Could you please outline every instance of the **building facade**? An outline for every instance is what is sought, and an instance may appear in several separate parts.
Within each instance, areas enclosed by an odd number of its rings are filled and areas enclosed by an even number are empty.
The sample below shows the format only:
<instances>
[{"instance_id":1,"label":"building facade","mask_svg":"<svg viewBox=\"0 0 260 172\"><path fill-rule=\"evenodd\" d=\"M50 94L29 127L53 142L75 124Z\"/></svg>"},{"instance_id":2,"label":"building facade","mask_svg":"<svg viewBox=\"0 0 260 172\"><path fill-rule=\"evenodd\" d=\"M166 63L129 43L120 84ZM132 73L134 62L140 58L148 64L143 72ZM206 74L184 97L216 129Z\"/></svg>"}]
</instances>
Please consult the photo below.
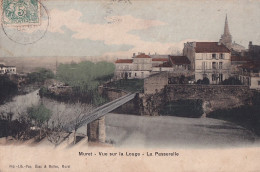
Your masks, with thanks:
<instances>
[{"instance_id":1,"label":"building facade","mask_svg":"<svg viewBox=\"0 0 260 172\"><path fill-rule=\"evenodd\" d=\"M231 73L230 74L231 66L231 52L224 44L217 42L188 42L184 44L183 55L188 57L191 63L190 66L191 70L193 70L195 74L195 80L201 80L204 78L208 78L210 82L210 84L217 84L230 77Z\"/></svg>"},{"instance_id":2,"label":"building facade","mask_svg":"<svg viewBox=\"0 0 260 172\"><path fill-rule=\"evenodd\" d=\"M115 62L116 67L115 74L115 78L118 79L140 79L148 77L151 73L152 69L152 59L150 56L143 54L145 53L140 53L137 55L133 55L132 59L120 59Z\"/></svg>"},{"instance_id":3,"label":"building facade","mask_svg":"<svg viewBox=\"0 0 260 172\"><path fill-rule=\"evenodd\" d=\"M255 89L260 90L260 63L258 62L249 62L245 64L244 64L239 67L240 68L239 79L243 85L245 85L249 86L250 89Z\"/></svg>"},{"instance_id":4,"label":"building facade","mask_svg":"<svg viewBox=\"0 0 260 172\"><path fill-rule=\"evenodd\" d=\"M165 57L161 58L150 58L152 57L143 53L140 53L137 55L134 54L132 59L120 59L115 62L116 67L115 74L115 78L118 79L122 79L126 78L131 79L139 79L146 78L153 74L161 72L169 72L182 75L187 75L187 73L190 67L190 62L188 58L184 56L168 56L166 59Z\"/></svg>"},{"instance_id":5,"label":"building facade","mask_svg":"<svg viewBox=\"0 0 260 172\"><path fill-rule=\"evenodd\" d=\"M7 66L3 64L0 64L0 74L16 74L16 67L14 66Z\"/></svg>"}]
</instances>

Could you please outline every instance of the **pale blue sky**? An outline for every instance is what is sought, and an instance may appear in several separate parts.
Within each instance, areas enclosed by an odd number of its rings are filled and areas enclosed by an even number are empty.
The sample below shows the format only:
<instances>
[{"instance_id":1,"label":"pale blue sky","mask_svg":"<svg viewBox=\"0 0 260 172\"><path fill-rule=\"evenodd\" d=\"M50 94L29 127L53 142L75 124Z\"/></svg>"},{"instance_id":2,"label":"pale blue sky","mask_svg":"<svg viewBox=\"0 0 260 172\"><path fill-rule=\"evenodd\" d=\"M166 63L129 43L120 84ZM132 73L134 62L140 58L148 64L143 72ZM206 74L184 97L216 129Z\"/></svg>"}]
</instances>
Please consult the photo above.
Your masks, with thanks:
<instances>
[{"instance_id":1,"label":"pale blue sky","mask_svg":"<svg viewBox=\"0 0 260 172\"><path fill-rule=\"evenodd\" d=\"M110 1L73 1L59 1L54 1L42 2L46 7L49 13L50 19L50 25L46 34L42 39L33 44L27 45L20 45L8 39L1 29L0 34L1 44L0 51L0 57L13 56L18 57L53 56L95 56L130 57L133 52L141 51L146 53L153 52L168 54L173 49L182 49L183 42L195 40L196 41L218 41L223 31L226 12L228 15L229 27L234 41L247 47L249 41L253 41L253 44L260 44L260 0L250 1L243 0L237 1L204 1L200 0L194 1L144 1L136 0L129 3ZM115 22L111 23L111 17Z\"/></svg>"}]
</instances>

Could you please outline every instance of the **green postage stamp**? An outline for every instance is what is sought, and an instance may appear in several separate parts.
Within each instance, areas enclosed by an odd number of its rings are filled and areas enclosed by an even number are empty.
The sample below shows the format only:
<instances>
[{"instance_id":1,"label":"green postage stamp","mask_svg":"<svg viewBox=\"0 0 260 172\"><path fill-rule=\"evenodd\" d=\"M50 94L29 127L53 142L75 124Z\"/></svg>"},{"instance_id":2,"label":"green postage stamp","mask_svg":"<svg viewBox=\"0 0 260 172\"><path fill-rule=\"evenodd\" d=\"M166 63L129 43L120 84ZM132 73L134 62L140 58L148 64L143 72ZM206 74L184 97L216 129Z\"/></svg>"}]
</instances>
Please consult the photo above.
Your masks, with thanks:
<instances>
[{"instance_id":1,"label":"green postage stamp","mask_svg":"<svg viewBox=\"0 0 260 172\"><path fill-rule=\"evenodd\" d=\"M2 19L4 25L17 26L21 26L38 25L40 22L40 4L38 0L3 0L2 8L3 12Z\"/></svg>"}]
</instances>

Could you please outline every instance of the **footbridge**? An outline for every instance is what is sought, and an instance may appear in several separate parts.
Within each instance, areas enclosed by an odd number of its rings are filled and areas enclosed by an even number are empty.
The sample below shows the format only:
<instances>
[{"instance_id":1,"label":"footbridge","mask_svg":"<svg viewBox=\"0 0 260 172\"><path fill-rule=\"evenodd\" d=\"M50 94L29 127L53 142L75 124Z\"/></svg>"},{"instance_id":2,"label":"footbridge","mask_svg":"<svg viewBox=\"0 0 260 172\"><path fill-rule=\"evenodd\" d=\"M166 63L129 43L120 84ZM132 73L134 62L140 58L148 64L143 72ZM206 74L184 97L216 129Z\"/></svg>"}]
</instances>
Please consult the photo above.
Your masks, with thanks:
<instances>
[{"instance_id":1,"label":"footbridge","mask_svg":"<svg viewBox=\"0 0 260 172\"><path fill-rule=\"evenodd\" d=\"M102 119L103 116L121 106L126 103L135 98L136 94L137 93L129 93L121 97L103 105L99 107L98 107L91 112L87 114L85 114L80 122L74 121L69 122L66 126L65 124L65 129L69 132L73 132L75 128L75 124L77 123L77 134L80 135L88 135L88 136L94 133L95 136L93 137L99 137L95 139L97 140L104 141L105 133L104 119ZM89 123L90 125L94 122L96 122L95 127L88 126ZM99 120L103 121L103 123L100 123Z\"/></svg>"}]
</instances>

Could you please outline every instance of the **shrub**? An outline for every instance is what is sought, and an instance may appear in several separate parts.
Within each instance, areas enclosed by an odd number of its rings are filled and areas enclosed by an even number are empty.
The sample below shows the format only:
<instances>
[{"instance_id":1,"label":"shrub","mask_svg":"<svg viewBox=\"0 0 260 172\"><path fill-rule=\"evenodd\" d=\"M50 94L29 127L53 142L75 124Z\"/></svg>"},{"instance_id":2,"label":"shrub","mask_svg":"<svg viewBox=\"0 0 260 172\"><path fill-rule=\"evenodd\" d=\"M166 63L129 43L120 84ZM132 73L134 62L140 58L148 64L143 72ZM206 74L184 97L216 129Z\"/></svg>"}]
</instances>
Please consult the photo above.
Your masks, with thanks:
<instances>
[{"instance_id":1,"label":"shrub","mask_svg":"<svg viewBox=\"0 0 260 172\"><path fill-rule=\"evenodd\" d=\"M199 84L208 85L210 82L208 78L206 77L204 77L202 81L201 79L197 80L197 82L195 83Z\"/></svg>"},{"instance_id":2,"label":"shrub","mask_svg":"<svg viewBox=\"0 0 260 172\"><path fill-rule=\"evenodd\" d=\"M229 77L229 78L224 80L222 83L224 85L242 85L241 81L238 79L233 77Z\"/></svg>"}]
</instances>

